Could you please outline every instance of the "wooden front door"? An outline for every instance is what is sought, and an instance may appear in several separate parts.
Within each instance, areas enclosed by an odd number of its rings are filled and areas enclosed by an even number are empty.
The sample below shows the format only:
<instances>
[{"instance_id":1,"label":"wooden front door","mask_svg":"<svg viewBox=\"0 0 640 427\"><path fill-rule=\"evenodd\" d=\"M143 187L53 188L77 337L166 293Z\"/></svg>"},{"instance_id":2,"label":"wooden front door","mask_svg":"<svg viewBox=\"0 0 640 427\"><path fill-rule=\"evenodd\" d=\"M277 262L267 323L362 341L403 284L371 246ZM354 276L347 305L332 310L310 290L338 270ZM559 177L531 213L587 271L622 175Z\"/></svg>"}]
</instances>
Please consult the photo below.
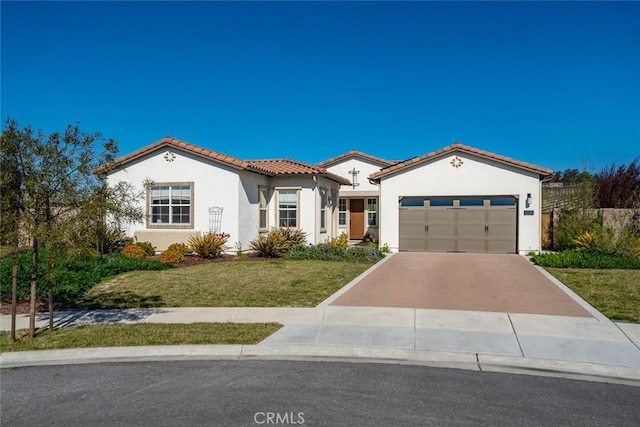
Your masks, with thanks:
<instances>
[{"instance_id":1,"label":"wooden front door","mask_svg":"<svg viewBox=\"0 0 640 427\"><path fill-rule=\"evenodd\" d=\"M350 239L362 239L365 233L364 220L364 199L350 199L350 228L349 235Z\"/></svg>"}]
</instances>

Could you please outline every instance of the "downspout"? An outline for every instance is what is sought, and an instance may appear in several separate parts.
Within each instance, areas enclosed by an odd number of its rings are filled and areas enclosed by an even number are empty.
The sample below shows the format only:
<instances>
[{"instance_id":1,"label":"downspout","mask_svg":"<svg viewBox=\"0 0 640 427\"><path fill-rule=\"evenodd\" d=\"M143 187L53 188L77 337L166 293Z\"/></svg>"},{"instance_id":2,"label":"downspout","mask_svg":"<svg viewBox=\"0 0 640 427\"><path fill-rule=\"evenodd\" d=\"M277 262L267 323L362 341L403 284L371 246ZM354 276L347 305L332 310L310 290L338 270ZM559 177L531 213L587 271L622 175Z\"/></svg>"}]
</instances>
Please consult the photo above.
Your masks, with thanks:
<instances>
[{"instance_id":1,"label":"downspout","mask_svg":"<svg viewBox=\"0 0 640 427\"><path fill-rule=\"evenodd\" d=\"M381 191L380 180L373 180L368 177L369 183L378 187L378 219L377 217L378 225L378 247L381 248L383 244L382 221L382 198Z\"/></svg>"}]
</instances>

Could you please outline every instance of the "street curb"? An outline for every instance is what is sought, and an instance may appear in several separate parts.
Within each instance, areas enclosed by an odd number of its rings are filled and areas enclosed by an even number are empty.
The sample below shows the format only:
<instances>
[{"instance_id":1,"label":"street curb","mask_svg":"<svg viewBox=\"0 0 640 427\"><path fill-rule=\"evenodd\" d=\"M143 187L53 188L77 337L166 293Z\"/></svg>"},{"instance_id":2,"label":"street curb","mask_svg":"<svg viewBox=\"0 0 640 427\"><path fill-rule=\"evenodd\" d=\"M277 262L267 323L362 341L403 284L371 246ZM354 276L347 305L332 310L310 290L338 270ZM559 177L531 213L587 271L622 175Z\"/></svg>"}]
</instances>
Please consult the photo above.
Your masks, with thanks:
<instances>
[{"instance_id":1,"label":"street curb","mask_svg":"<svg viewBox=\"0 0 640 427\"><path fill-rule=\"evenodd\" d=\"M640 387L640 370L633 367L607 365L515 356L505 356L474 353L429 351L364 347L330 346L271 346L249 345L179 345L171 346L111 347L31 351L2 353L0 357L0 369L60 365L127 362L228 360L274 360L395 364L423 366L469 370L483 372L522 374L630 385Z\"/></svg>"}]
</instances>

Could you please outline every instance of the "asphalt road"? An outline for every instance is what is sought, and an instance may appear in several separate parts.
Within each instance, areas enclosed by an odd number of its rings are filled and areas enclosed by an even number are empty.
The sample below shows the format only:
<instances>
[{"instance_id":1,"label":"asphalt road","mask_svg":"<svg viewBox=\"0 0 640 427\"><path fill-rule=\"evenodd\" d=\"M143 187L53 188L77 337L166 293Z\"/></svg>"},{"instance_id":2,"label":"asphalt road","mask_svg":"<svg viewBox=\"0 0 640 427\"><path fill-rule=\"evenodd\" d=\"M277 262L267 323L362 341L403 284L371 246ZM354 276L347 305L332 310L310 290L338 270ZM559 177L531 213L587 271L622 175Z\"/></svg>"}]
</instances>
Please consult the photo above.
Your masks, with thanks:
<instances>
[{"instance_id":1,"label":"asphalt road","mask_svg":"<svg viewBox=\"0 0 640 427\"><path fill-rule=\"evenodd\" d=\"M138 426L183 425L231 426L282 425L376 426L435 425L610 425L623 426L640 425L640 387L542 377L398 365L324 362L248 361L184 361L180 362L149 362L79 365L2 369L0 375L1 406L0 421L3 426L61 425L72 426L134 425Z\"/></svg>"}]
</instances>

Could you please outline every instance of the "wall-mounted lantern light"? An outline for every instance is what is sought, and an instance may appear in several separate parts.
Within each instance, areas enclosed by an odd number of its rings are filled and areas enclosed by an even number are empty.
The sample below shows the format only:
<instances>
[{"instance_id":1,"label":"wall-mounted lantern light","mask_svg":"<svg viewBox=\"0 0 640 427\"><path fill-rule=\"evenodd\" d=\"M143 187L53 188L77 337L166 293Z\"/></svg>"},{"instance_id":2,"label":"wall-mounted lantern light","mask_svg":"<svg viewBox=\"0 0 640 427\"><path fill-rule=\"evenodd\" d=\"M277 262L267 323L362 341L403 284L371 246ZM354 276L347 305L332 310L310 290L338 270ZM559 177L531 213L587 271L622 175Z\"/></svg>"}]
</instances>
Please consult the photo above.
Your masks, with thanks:
<instances>
[{"instance_id":1,"label":"wall-mounted lantern light","mask_svg":"<svg viewBox=\"0 0 640 427\"><path fill-rule=\"evenodd\" d=\"M532 197L531 193L527 193L526 203L526 207L529 208L532 204Z\"/></svg>"}]
</instances>

